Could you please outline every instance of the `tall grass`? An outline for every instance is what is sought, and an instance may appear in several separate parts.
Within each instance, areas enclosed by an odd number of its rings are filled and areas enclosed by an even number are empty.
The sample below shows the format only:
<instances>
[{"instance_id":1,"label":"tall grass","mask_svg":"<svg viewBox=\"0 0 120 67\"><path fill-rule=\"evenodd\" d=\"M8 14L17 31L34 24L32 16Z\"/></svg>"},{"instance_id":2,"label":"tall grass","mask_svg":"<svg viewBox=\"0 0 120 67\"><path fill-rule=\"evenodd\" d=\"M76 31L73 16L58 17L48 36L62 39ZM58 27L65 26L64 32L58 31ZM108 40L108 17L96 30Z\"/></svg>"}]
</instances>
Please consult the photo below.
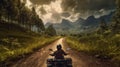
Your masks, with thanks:
<instances>
[{"instance_id":1,"label":"tall grass","mask_svg":"<svg viewBox=\"0 0 120 67\"><path fill-rule=\"evenodd\" d=\"M42 47L47 44L52 42L61 37L51 37L47 38L47 37L42 36L40 37L18 37L10 38L12 37L8 38L4 38L0 39L1 43L0 41L0 62L6 61L12 58L15 58L21 55L24 56L25 54L33 52L33 51Z\"/></svg>"},{"instance_id":2,"label":"tall grass","mask_svg":"<svg viewBox=\"0 0 120 67\"><path fill-rule=\"evenodd\" d=\"M42 34L44 33L39 34L41 33L36 33L27 29L23 29L25 28L19 26L19 25L8 23L2 23L1 21L0 26L0 67L4 67L2 63L6 62L5 63L5 64L11 61L11 60L15 60L19 58L24 57L26 55L30 54L36 50L41 48L49 43L53 42L54 41L59 38L61 37L53 36L55 37L49 37Z\"/></svg>"},{"instance_id":3,"label":"tall grass","mask_svg":"<svg viewBox=\"0 0 120 67\"><path fill-rule=\"evenodd\" d=\"M107 37L105 37L101 35L102 36L98 35L93 35L78 37L68 37L67 39L67 43L74 49L79 50L77 51L82 51L88 53L92 55L97 56L101 58L106 58L114 60L116 60L120 61L120 34L116 34L115 36Z\"/></svg>"}]
</instances>

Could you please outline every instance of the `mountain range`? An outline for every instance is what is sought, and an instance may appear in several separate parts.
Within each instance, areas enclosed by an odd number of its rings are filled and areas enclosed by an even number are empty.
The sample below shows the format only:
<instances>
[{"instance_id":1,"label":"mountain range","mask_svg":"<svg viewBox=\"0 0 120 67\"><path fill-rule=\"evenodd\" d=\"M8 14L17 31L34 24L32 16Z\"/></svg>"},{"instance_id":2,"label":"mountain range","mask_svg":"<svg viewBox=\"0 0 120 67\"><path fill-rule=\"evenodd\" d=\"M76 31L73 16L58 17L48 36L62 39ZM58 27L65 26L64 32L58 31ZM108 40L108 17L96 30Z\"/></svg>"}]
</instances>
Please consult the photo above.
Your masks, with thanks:
<instances>
[{"instance_id":1,"label":"mountain range","mask_svg":"<svg viewBox=\"0 0 120 67\"><path fill-rule=\"evenodd\" d=\"M95 18L93 15L88 17L89 18L85 19L80 18L74 22L72 22L66 19L62 19L62 22L60 23L53 23L55 24L50 23L46 23L45 26L46 27L47 27L52 24L56 30L58 34L59 33L65 33L63 34L72 33L88 33L89 31L89 33L94 31L99 28L100 22L104 19L107 25L108 24L111 22L112 17L115 12L111 12L110 14L102 16L98 18Z\"/></svg>"}]
</instances>

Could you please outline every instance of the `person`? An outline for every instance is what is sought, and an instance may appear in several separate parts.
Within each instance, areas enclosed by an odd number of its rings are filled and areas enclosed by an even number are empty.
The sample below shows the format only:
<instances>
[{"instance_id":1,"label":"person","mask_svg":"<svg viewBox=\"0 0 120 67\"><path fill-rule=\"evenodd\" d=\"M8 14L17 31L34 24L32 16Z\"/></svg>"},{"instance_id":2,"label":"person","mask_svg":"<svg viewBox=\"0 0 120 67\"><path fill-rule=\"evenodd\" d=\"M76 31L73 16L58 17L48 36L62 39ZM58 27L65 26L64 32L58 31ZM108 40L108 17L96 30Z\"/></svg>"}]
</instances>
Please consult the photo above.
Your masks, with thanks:
<instances>
[{"instance_id":1,"label":"person","mask_svg":"<svg viewBox=\"0 0 120 67\"><path fill-rule=\"evenodd\" d=\"M64 55L67 55L67 52L66 54L64 50L63 50L61 45L59 45L61 44L57 45L57 50L52 54L49 55L56 57L54 58L56 59L64 59Z\"/></svg>"}]
</instances>

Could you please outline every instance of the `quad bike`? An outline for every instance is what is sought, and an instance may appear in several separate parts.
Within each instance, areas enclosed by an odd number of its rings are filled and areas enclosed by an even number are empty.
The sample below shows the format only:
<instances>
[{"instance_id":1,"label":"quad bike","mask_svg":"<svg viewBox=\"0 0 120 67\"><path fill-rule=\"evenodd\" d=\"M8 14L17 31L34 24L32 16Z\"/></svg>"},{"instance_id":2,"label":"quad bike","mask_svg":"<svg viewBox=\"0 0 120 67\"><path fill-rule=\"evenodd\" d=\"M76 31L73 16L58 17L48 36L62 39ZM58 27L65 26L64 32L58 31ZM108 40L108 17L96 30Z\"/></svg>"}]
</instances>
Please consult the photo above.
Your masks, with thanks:
<instances>
[{"instance_id":1,"label":"quad bike","mask_svg":"<svg viewBox=\"0 0 120 67\"><path fill-rule=\"evenodd\" d=\"M70 58L60 59L48 58L47 61L47 67L73 67L72 64L72 59ZM52 50L51 49L51 51L52 51Z\"/></svg>"}]
</instances>

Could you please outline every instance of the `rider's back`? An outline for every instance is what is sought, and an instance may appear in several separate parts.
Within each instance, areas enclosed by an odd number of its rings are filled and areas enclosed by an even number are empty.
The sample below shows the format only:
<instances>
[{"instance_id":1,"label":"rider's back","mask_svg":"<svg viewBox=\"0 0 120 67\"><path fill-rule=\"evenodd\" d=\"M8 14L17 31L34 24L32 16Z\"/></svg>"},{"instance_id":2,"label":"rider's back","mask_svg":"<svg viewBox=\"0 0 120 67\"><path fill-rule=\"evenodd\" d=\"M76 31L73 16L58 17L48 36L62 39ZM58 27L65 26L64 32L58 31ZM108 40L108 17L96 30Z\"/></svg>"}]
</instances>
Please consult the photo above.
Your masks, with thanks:
<instances>
[{"instance_id":1,"label":"rider's back","mask_svg":"<svg viewBox=\"0 0 120 67\"><path fill-rule=\"evenodd\" d=\"M68 55L61 49L54 52L55 59L64 59L64 55Z\"/></svg>"}]
</instances>

